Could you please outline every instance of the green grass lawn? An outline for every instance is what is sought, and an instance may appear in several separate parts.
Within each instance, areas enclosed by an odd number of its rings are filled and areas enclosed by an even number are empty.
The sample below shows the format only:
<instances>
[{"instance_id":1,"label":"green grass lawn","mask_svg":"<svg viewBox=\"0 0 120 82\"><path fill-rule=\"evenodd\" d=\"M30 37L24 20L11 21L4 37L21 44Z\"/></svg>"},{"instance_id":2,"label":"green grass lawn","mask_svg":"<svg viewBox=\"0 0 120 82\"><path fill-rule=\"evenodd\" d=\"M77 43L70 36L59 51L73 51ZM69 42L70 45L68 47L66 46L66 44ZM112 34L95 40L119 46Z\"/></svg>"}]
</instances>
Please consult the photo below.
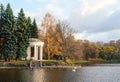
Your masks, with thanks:
<instances>
[{"instance_id":1,"label":"green grass lawn","mask_svg":"<svg viewBox=\"0 0 120 82\"><path fill-rule=\"evenodd\" d=\"M14 62L10 62L8 63L12 66L25 66L29 65L29 61L12 61Z\"/></svg>"},{"instance_id":2,"label":"green grass lawn","mask_svg":"<svg viewBox=\"0 0 120 82\"><path fill-rule=\"evenodd\" d=\"M84 66L94 64L96 64L99 63L97 64L102 63L105 64L110 63L108 64L113 63L120 63L120 60L101 60L103 62L100 62L100 60L99 61L94 59L94 61L92 60L72 60L68 59L68 61L67 59L65 63L63 60L43 60L42 63L43 66L52 66L56 65L54 66L61 65L80 65ZM31 61L17 61L3 62L4 61L0 62L0 66L28 66L29 68L30 62Z\"/></svg>"},{"instance_id":3,"label":"green grass lawn","mask_svg":"<svg viewBox=\"0 0 120 82\"><path fill-rule=\"evenodd\" d=\"M58 65L62 64L63 61L61 60L44 60L46 61L42 61L43 66L49 65L48 66L54 65Z\"/></svg>"},{"instance_id":4,"label":"green grass lawn","mask_svg":"<svg viewBox=\"0 0 120 82\"><path fill-rule=\"evenodd\" d=\"M110 63L108 64L113 63L120 63L120 60L105 60L104 63Z\"/></svg>"}]
</instances>

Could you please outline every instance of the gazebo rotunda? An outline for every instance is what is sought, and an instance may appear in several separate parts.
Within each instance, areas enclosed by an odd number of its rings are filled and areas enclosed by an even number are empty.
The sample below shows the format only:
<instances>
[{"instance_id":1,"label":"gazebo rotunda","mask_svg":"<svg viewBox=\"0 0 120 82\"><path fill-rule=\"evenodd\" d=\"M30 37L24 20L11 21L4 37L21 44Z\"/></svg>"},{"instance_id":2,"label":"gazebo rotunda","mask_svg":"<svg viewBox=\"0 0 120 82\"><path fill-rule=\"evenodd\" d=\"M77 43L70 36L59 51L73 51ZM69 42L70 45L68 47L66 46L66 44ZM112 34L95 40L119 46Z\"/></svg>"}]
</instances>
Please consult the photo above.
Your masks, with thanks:
<instances>
[{"instance_id":1,"label":"gazebo rotunda","mask_svg":"<svg viewBox=\"0 0 120 82\"><path fill-rule=\"evenodd\" d=\"M33 59L31 60L42 60L43 58L43 50L44 42L43 42L38 39L34 38L30 38L29 43L30 44L27 50L27 55L28 53L27 60Z\"/></svg>"}]
</instances>

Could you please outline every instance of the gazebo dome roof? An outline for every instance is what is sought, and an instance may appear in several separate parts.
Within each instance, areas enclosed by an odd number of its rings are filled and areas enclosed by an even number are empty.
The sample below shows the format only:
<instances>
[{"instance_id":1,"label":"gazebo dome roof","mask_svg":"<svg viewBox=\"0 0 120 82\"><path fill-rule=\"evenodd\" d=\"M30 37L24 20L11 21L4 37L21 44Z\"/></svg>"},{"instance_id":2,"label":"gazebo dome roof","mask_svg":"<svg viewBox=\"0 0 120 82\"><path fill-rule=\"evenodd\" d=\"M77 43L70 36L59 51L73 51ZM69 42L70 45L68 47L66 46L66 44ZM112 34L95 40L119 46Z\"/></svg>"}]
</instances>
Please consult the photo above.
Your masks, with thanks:
<instances>
[{"instance_id":1,"label":"gazebo dome roof","mask_svg":"<svg viewBox=\"0 0 120 82\"><path fill-rule=\"evenodd\" d=\"M42 42L42 41L36 38L30 38L29 41L32 42Z\"/></svg>"},{"instance_id":2,"label":"gazebo dome roof","mask_svg":"<svg viewBox=\"0 0 120 82\"><path fill-rule=\"evenodd\" d=\"M43 46L44 44L45 43L40 40L36 38L30 38L29 41L30 45L39 45Z\"/></svg>"}]
</instances>

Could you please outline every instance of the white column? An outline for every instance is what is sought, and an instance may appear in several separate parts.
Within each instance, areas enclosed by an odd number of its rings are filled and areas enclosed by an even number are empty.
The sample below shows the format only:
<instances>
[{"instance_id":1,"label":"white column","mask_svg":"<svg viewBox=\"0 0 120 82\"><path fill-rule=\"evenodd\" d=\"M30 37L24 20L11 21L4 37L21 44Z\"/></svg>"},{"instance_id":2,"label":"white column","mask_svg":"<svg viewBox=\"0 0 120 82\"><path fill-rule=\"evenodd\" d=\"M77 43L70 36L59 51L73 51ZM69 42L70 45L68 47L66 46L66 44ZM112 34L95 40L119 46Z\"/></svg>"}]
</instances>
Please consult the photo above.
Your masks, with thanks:
<instances>
[{"instance_id":1,"label":"white column","mask_svg":"<svg viewBox=\"0 0 120 82\"><path fill-rule=\"evenodd\" d=\"M38 45L36 45L36 60L38 60Z\"/></svg>"},{"instance_id":2,"label":"white column","mask_svg":"<svg viewBox=\"0 0 120 82\"><path fill-rule=\"evenodd\" d=\"M43 46L41 44L40 51L40 60L44 59L43 58Z\"/></svg>"},{"instance_id":3,"label":"white column","mask_svg":"<svg viewBox=\"0 0 120 82\"><path fill-rule=\"evenodd\" d=\"M37 56L36 51L36 44L34 47L34 59L37 60L37 57L36 54Z\"/></svg>"},{"instance_id":4,"label":"white column","mask_svg":"<svg viewBox=\"0 0 120 82\"><path fill-rule=\"evenodd\" d=\"M31 56L31 47L30 45L27 49L27 59L29 60Z\"/></svg>"}]
</instances>

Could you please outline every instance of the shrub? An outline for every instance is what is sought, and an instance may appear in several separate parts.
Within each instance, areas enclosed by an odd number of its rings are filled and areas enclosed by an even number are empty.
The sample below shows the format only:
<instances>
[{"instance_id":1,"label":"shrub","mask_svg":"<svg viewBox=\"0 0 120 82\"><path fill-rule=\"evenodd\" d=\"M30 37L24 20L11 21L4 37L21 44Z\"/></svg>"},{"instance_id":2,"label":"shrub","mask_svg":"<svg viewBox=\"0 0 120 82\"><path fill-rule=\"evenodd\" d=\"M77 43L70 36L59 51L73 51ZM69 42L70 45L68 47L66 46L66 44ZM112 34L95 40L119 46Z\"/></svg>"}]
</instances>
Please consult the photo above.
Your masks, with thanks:
<instances>
[{"instance_id":1,"label":"shrub","mask_svg":"<svg viewBox=\"0 0 120 82\"><path fill-rule=\"evenodd\" d=\"M88 60L92 63L103 63L105 61L101 58L89 58Z\"/></svg>"}]
</instances>

